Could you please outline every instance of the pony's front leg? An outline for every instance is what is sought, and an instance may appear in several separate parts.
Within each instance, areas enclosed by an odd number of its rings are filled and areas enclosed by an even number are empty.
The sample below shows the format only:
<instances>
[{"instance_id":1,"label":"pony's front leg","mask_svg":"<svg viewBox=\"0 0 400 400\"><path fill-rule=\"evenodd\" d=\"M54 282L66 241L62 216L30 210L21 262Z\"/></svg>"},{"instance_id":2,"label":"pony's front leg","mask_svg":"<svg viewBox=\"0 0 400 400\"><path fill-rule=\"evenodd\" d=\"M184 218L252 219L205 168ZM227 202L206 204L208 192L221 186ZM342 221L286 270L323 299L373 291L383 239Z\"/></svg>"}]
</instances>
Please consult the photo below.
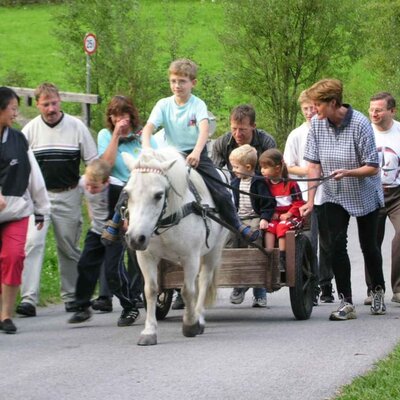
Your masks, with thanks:
<instances>
[{"instance_id":1,"label":"pony's front leg","mask_svg":"<svg viewBox=\"0 0 400 400\"><path fill-rule=\"evenodd\" d=\"M157 271L159 260L157 260L152 257L147 256L141 252L137 252L138 262L144 278L144 289L147 305L145 327L141 333L138 341L138 345L146 346L157 344L157 330L156 309L157 293L158 289L157 280Z\"/></svg>"},{"instance_id":2,"label":"pony's front leg","mask_svg":"<svg viewBox=\"0 0 400 400\"><path fill-rule=\"evenodd\" d=\"M200 262L199 257L194 257L192 256L189 260L182 261L184 272L184 284L182 290L182 295L185 305L182 330L184 336L189 337L193 337L202 332L201 331L198 316L195 311L196 299L196 280L199 269Z\"/></svg>"}]
</instances>

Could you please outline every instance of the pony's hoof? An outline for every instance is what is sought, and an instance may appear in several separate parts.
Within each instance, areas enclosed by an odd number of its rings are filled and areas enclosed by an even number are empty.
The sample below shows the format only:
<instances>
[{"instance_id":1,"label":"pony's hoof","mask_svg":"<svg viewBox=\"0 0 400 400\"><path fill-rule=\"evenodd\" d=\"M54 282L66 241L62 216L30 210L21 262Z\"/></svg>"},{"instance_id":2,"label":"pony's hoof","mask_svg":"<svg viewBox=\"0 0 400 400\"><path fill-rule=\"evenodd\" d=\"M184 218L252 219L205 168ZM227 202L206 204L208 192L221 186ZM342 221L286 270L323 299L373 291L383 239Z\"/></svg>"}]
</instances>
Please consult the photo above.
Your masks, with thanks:
<instances>
[{"instance_id":1,"label":"pony's hoof","mask_svg":"<svg viewBox=\"0 0 400 400\"><path fill-rule=\"evenodd\" d=\"M151 334L149 335L141 335L137 344L140 346L145 346L156 345L157 343L157 335L155 334Z\"/></svg>"},{"instance_id":2,"label":"pony's hoof","mask_svg":"<svg viewBox=\"0 0 400 400\"><path fill-rule=\"evenodd\" d=\"M205 329L205 325L203 324L199 324L199 334L203 334Z\"/></svg>"},{"instance_id":3,"label":"pony's hoof","mask_svg":"<svg viewBox=\"0 0 400 400\"><path fill-rule=\"evenodd\" d=\"M201 327L198 321L196 324L192 325L187 325L183 324L182 331L184 336L187 337L194 337L198 334L202 333L201 331Z\"/></svg>"}]
</instances>

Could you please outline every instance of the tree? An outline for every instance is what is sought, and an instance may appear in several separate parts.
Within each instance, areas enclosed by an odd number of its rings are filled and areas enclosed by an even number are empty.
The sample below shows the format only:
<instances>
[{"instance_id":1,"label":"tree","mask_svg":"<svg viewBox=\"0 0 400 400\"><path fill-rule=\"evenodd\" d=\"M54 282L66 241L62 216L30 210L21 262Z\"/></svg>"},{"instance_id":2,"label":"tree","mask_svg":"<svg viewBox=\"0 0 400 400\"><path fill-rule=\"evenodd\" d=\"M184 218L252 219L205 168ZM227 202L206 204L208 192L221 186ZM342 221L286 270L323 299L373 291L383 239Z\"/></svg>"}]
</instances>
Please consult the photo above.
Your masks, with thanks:
<instances>
[{"instance_id":1,"label":"tree","mask_svg":"<svg viewBox=\"0 0 400 400\"><path fill-rule=\"evenodd\" d=\"M381 0L368 3L369 23L365 27L366 35L369 39L370 45L368 53L369 63L372 68L377 74L380 87L380 91L386 91L390 92L400 100L400 91L399 87L400 77L400 49L397 38L400 36L400 0Z\"/></svg>"},{"instance_id":2,"label":"tree","mask_svg":"<svg viewBox=\"0 0 400 400\"><path fill-rule=\"evenodd\" d=\"M85 87L85 68L86 61L83 49L83 38L87 32L95 32L99 44L97 52L91 58L91 82L92 92L98 93L103 99L103 106L93 112L94 122L93 126L97 129L102 126L104 104L115 94L131 95L143 116L147 114L159 96L159 85L165 78L165 73L156 61L157 48L155 32L148 27L152 25L140 17L139 1L133 0L125 0L121 2L110 2L99 0L68 0L59 14L55 16L58 26L57 34L63 45L63 55L69 80L78 88L83 91Z\"/></svg>"},{"instance_id":3,"label":"tree","mask_svg":"<svg viewBox=\"0 0 400 400\"><path fill-rule=\"evenodd\" d=\"M355 32L359 25L359 18L356 12L357 2L350 3L345 0L326 0L322 1L308 0L239 0L234 2L226 1L226 32L220 35L226 50L225 60L232 72L231 78L232 86L242 93L251 95L258 107L258 115L262 114L272 121L278 143L282 146L287 135L295 126L298 110L297 99L300 92L322 77L335 74L339 78L345 75L350 65L359 55Z\"/></svg>"}]
</instances>

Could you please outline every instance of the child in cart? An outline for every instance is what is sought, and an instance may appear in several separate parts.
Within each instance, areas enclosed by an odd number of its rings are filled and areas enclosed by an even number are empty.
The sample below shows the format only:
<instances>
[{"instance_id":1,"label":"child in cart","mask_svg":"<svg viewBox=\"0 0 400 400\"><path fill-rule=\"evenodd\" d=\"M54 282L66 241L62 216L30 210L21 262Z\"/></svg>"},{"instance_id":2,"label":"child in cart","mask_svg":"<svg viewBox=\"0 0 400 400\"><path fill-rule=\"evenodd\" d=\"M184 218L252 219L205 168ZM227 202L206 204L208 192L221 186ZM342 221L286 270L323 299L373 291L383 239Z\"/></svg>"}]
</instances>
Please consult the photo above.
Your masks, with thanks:
<instances>
[{"instance_id":1,"label":"child in cart","mask_svg":"<svg viewBox=\"0 0 400 400\"><path fill-rule=\"evenodd\" d=\"M266 231L265 236L265 244L267 249L273 249L277 238L280 252L279 269L284 273L286 269L286 247L285 236L287 231L295 228L298 224L302 223L302 218L298 209L305 204L299 186L296 181L287 180L288 176L288 171L283 159L283 155L278 149L269 149L262 153L259 159L259 163L261 170L261 174L266 178L265 180L272 194L276 200L276 206L271 220L262 218L260 222L260 228Z\"/></svg>"},{"instance_id":2,"label":"child in cart","mask_svg":"<svg viewBox=\"0 0 400 400\"><path fill-rule=\"evenodd\" d=\"M259 229L260 222L260 218L267 221L271 220L276 206L276 202L264 180L261 176L256 175L255 171L257 163L257 152L255 148L245 143L231 152L229 159L232 166L232 171L235 176L230 183L237 190L234 190L234 202L238 211L238 215L244 225L249 226L255 230ZM265 308L267 305L266 288L253 288L253 307L261 307ZM243 302L247 288L235 287L231 293L230 300L232 304L240 304ZM236 236L232 234L226 246L235 248L240 247L247 247L247 243ZM256 196L247 195L241 192L255 194ZM262 243L261 236L259 240Z\"/></svg>"}]
</instances>

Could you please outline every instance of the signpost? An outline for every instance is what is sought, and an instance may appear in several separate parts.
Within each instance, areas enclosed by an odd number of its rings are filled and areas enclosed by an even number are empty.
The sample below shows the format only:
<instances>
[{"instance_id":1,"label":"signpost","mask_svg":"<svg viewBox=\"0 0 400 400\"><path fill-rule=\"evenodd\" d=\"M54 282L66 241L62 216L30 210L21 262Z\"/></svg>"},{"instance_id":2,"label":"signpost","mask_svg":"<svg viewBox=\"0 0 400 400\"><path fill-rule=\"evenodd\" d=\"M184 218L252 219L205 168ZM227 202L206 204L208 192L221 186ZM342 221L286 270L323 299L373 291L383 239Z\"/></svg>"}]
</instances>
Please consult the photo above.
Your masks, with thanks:
<instances>
[{"instance_id":1,"label":"signpost","mask_svg":"<svg viewBox=\"0 0 400 400\"><path fill-rule=\"evenodd\" d=\"M84 38L83 43L84 41L84 50L86 54L86 91L89 95L91 91L90 84L90 71L91 73L90 56L96 52L97 48L97 39L95 33L87 33ZM86 111L85 109L87 127L90 127L90 105L86 103Z\"/></svg>"}]
</instances>

